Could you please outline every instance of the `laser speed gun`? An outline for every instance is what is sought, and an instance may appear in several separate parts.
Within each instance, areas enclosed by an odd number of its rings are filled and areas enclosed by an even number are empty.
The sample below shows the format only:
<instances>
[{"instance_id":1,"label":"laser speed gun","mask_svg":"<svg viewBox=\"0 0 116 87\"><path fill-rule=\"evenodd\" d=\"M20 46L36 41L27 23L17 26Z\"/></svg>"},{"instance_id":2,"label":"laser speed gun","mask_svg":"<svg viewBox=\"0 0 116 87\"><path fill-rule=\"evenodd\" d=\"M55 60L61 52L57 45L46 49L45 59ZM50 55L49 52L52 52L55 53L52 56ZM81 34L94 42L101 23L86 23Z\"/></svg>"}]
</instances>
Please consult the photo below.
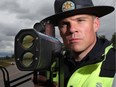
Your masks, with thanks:
<instances>
[{"instance_id":1,"label":"laser speed gun","mask_svg":"<svg viewBox=\"0 0 116 87\"><path fill-rule=\"evenodd\" d=\"M55 55L61 52L62 46L61 42L57 39L53 37L49 36L37 31L34 29L23 29L16 35L15 40L15 58L16 64L19 70L25 71L40 70L44 70L49 69L49 68L54 61L54 59Z\"/></svg>"}]
</instances>

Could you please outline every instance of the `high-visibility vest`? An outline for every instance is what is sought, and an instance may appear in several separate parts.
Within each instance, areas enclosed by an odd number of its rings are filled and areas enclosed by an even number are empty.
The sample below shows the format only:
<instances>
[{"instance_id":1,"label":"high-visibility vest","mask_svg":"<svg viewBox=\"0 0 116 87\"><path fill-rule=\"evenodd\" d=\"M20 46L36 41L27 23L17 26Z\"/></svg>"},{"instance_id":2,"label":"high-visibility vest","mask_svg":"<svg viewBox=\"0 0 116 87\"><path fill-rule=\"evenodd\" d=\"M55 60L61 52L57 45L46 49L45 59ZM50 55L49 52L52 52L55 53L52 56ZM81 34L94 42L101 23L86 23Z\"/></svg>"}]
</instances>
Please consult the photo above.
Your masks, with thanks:
<instances>
[{"instance_id":1,"label":"high-visibility vest","mask_svg":"<svg viewBox=\"0 0 116 87\"><path fill-rule=\"evenodd\" d=\"M101 70L102 63L105 61L106 57L106 56L108 52L112 47L112 45L111 45L107 47L106 46L105 53L103 55L105 56L104 60L101 62L94 64L87 65L80 68L73 73L68 82L67 87L112 87L113 79L115 78L111 77L100 77L99 74Z\"/></svg>"}]
</instances>

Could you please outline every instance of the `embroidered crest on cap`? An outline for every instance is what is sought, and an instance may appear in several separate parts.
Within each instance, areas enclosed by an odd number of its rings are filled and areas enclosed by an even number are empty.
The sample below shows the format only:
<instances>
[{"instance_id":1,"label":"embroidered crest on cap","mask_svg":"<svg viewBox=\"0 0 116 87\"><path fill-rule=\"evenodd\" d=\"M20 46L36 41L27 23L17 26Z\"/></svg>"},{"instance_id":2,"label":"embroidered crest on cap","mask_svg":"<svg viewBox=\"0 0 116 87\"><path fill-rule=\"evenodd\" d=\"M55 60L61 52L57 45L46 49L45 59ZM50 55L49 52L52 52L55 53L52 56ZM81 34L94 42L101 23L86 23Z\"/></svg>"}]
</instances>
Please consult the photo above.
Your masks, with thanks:
<instances>
[{"instance_id":1,"label":"embroidered crest on cap","mask_svg":"<svg viewBox=\"0 0 116 87\"><path fill-rule=\"evenodd\" d=\"M71 1L66 1L62 6L62 12L63 12L75 9L75 4Z\"/></svg>"}]
</instances>

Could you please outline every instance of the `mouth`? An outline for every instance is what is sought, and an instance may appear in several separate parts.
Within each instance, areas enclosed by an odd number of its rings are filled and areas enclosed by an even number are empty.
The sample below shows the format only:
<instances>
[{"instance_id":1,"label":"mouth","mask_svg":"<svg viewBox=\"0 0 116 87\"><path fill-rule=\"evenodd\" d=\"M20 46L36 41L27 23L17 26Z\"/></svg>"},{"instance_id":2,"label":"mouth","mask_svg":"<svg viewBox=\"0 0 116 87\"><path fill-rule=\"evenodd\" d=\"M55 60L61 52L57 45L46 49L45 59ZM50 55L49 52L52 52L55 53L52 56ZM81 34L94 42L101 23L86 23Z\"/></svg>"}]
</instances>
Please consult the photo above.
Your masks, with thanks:
<instances>
[{"instance_id":1,"label":"mouth","mask_svg":"<svg viewBox=\"0 0 116 87\"><path fill-rule=\"evenodd\" d=\"M83 39L79 38L72 38L68 41L71 43L78 43Z\"/></svg>"}]
</instances>

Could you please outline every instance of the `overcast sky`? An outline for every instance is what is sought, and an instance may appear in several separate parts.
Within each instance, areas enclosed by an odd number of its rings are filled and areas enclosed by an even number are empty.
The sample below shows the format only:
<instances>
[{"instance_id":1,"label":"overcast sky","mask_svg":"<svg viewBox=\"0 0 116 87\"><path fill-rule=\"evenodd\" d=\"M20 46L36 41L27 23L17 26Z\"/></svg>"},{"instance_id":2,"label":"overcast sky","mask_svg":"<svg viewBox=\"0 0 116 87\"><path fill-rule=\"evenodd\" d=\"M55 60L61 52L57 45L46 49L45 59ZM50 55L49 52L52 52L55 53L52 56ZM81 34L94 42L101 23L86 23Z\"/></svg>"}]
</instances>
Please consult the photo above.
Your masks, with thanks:
<instances>
[{"instance_id":1,"label":"overcast sky","mask_svg":"<svg viewBox=\"0 0 116 87\"><path fill-rule=\"evenodd\" d=\"M54 14L53 5L54 0L0 0L0 56L2 56L4 54L13 54L14 52L14 40L15 36L21 29L28 28L32 28L35 23L39 21L40 21L46 17L50 16L50 15ZM106 35L107 38L110 39L116 28L115 25L116 16L115 18L116 11L114 11L114 12L102 18L101 19L101 26L99 31L98 34L102 35ZM115 7L116 9L116 0L93 0L94 4L97 5L110 5Z\"/></svg>"}]
</instances>

